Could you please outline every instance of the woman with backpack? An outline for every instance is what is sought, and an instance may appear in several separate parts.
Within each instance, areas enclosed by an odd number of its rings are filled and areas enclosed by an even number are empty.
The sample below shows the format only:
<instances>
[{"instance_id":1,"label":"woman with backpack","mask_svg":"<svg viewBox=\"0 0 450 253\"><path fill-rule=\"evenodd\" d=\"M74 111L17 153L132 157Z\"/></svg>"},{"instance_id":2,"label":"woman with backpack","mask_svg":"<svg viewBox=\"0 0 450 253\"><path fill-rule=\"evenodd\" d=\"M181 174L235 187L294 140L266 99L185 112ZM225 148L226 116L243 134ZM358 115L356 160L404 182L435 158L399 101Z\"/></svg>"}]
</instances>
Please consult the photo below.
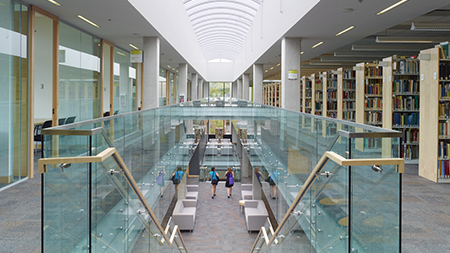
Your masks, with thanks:
<instances>
[{"instance_id":1,"label":"woman with backpack","mask_svg":"<svg viewBox=\"0 0 450 253\"><path fill-rule=\"evenodd\" d=\"M175 186L175 191L177 191L178 185L181 181L184 174L184 172L182 170L181 166L178 166L176 170L172 175L172 179L173 183Z\"/></svg>"},{"instance_id":2,"label":"woman with backpack","mask_svg":"<svg viewBox=\"0 0 450 253\"><path fill-rule=\"evenodd\" d=\"M225 185L227 189L228 198L230 198L232 193L232 188L234 184L234 171L233 173L230 167L229 168L228 166L227 171L224 176L226 177L226 185Z\"/></svg>"},{"instance_id":3,"label":"woman with backpack","mask_svg":"<svg viewBox=\"0 0 450 253\"><path fill-rule=\"evenodd\" d=\"M211 188L212 198L213 200L216 195L216 189L219 179L219 175L216 171L215 173L215 166L211 167L211 171L209 172L209 176L211 180Z\"/></svg>"}]
</instances>

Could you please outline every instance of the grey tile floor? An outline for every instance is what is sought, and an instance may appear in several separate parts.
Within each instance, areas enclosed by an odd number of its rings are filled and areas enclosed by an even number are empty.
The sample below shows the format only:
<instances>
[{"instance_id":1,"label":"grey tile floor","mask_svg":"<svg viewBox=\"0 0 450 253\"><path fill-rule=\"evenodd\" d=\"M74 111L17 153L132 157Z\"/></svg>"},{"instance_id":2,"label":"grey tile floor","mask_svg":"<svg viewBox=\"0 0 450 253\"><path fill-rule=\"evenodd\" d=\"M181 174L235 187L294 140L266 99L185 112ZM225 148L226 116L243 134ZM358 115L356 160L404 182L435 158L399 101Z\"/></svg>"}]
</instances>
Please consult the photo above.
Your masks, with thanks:
<instances>
[{"instance_id":1,"label":"grey tile floor","mask_svg":"<svg viewBox=\"0 0 450 253\"><path fill-rule=\"evenodd\" d=\"M437 184L417 176L417 165L406 165L406 172L403 176L402 193L403 206L402 229L402 252L421 253L450 252L450 241L447 237L450 233L450 184ZM257 235L256 233L247 233L243 214L239 210L238 198L239 188L237 184L231 199L227 198L225 188L218 188L218 195L213 201L210 196L209 185L205 183L200 183L201 188L198 206L198 217L194 233L182 232L183 236L190 252L248 252ZM40 202L41 186L40 176L37 172L37 166L35 166L35 177L0 192L0 253L25 252L40 252L41 238Z\"/></svg>"}]
</instances>

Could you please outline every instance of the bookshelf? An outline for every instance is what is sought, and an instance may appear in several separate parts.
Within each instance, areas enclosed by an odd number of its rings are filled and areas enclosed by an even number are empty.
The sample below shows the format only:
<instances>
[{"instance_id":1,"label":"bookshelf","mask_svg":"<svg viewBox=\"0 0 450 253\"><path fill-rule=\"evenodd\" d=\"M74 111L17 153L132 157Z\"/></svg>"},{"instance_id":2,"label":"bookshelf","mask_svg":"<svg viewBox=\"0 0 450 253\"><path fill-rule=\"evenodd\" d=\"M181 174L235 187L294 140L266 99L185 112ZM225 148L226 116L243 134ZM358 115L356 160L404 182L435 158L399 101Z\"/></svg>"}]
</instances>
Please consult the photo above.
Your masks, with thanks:
<instances>
[{"instance_id":1,"label":"bookshelf","mask_svg":"<svg viewBox=\"0 0 450 253\"><path fill-rule=\"evenodd\" d=\"M323 115L331 118L337 118L338 106L337 91L338 93L338 76L337 71L329 71L328 73L324 72L325 77L324 78L324 91L324 110L326 110L326 115L325 114Z\"/></svg>"},{"instance_id":2,"label":"bookshelf","mask_svg":"<svg viewBox=\"0 0 450 253\"><path fill-rule=\"evenodd\" d=\"M341 119L350 121L355 122L356 104L356 76L354 70L345 70L341 68L341 73L339 79L341 83L342 88L340 89L339 94L342 98L342 105L337 108L342 108L342 115Z\"/></svg>"},{"instance_id":3,"label":"bookshelf","mask_svg":"<svg viewBox=\"0 0 450 253\"><path fill-rule=\"evenodd\" d=\"M305 82L304 78L301 78L300 81L300 97L299 95L300 101L299 100L300 104L299 102L300 106L300 112L303 112L303 106L304 108L303 101L304 101L303 94L303 90L304 82Z\"/></svg>"},{"instance_id":4,"label":"bookshelf","mask_svg":"<svg viewBox=\"0 0 450 253\"><path fill-rule=\"evenodd\" d=\"M438 47L422 50L420 54L420 81L422 88L420 91L420 116L419 121L420 125L419 138L420 142L419 149L419 175L435 182L442 183L450 183L450 118L450 95L449 91L450 85L450 63L448 50L443 50L441 44Z\"/></svg>"},{"instance_id":5,"label":"bookshelf","mask_svg":"<svg viewBox=\"0 0 450 253\"><path fill-rule=\"evenodd\" d=\"M317 74L310 75L313 82L313 88L312 93L313 97L312 101L314 101L314 106L312 112L312 114L318 115L322 116L323 110L323 99L324 95L323 88L323 82L321 77Z\"/></svg>"},{"instance_id":6,"label":"bookshelf","mask_svg":"<svg viewBox=\"0 0 450 253\"><path fill-rule=\"evenodd\" d=\"M419 59L400 57L389 57L382 60L387 64L383 68L383 128L392 129L402 132L403 134L401 145L400 157L410 161L408 162L418 164L419 152L419 110L420 100Z\"/></svg>"},{"instance_id":7,"label":"bookshelf","mask_svg":"<svg viewBox=\"0 0 450 253\"><path fill-rule=\"evenodd\" d=\"M304 107L303 105L304 111L302 112L307 113L312 113L312 82L310 78L303 77L304 81L303 91L304 97Z\"/></svg>"},{"instance_id":8,"label":"bookshelf","mask_svg":"<svg viewBox=\"0 0 450 253\"><path fill-rule=\"evenodd\" d=\"M263 84L263 103L270 106L281 107L281 82L279 81L264 81Z\"/></svg>"},{"instance_id":9,"label":"bookshelf","mask_svg":"<svg viewBox=\"0 0 450 253\"><path fill-rule=\"evenodd\" d=\"M380 127L382 126L382 68L376 63L360 63L355 67L356 71L355 78L356 76L355 105L356 110L355 117L355 121L359 123L372 125Z\"/></svg>"}]
</instances>

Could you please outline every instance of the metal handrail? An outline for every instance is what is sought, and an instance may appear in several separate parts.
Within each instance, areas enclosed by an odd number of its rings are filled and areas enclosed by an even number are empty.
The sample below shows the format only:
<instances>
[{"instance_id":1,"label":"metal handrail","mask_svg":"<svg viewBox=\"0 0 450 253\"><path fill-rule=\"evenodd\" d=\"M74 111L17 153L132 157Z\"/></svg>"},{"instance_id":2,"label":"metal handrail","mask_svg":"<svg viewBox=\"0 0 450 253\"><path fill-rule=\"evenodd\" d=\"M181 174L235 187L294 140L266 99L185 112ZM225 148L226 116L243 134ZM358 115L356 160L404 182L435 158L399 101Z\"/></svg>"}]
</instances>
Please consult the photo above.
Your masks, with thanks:
<instances>
[{"instance_id":1,"label":"metal handrail","mask_svg":"<svg viewBox=\"0 0 450 253\"><path fill-rule=\"evenodd\" d=\"M263 236L267 246L280 243L281 241L276 239L280 234L287 222L294 213L295 208L299 205L306 193L311 187L319 174L325 166L330 159L341 166L352 166L381 165L396 165L397 169L395 170L399 173L404 173L404 159L398 158L382 158L360 159L347 159L331 151L326 151L312 171L311 173L305 182L277 228L270 238L267 235L265 227L262 227L257 238L253 244L251 252L255 252L258 243L261 235Z\"/></svg>"},{"instance_id":2,"label":"metal handrail","mask_svg":"<svg viewBox=\"0 0 450 253\"><path fill-rule=\"evenodd\" d=\"M178 226L175 226L171 236L169 238L168 234L169 230L164 230L146 200L126 165L116 149L112 147L106 149L97 155L95 156L73 157L42 158L38 160L39 173L43 174L47 172L47 165L79 163L97 163L105 161L107 158L112 157L119 168L121 173L127 181L142 206L143 206L146 212L151 220L155 225L162 238L161 240L154 236L155 240L162 246L166 241L172 247L176 233L178 235L182 244L181 249L177 241L176 242L179 250L187 251L185 244ZM149 224L144 223L150 232ZM109 173L114 174L114 169Z\"/></svg>"}]
</instances>

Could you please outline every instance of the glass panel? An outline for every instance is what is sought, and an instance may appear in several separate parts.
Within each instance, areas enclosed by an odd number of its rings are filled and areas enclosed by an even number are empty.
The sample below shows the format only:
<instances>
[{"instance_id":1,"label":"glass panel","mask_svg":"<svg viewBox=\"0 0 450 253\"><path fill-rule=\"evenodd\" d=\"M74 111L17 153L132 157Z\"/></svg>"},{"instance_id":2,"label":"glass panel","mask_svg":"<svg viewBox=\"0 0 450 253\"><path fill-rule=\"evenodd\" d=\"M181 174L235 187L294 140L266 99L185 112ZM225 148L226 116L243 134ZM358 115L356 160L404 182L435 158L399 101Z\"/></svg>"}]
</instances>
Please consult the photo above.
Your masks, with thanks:
<instances>
[{"instance_id":1,"label":"glass panel","mask_svg":"<svg viewBox=\"0 0 450 253\"><path fill-rule=\"evenodd\" d=\"M110 44L102 43L103 51L103 58L104 66L102 74L103 82L103 112L102 112L104 116L107 116L114 113L110 113L110 108L111 80L111 63L112 65L111 58L111 48Z\"/></svg>"},{"instance_id":2,"label":"glass panel","mask_svg":"<svg viewBox=\"0 0 450 253\"><path fill-rule=\"evenodd\" d=\"M99 105L99 92L100 40L77 29L63 23L60 24L59 67L59 125L64 125L69 117L75 117L75 121L81 121L96 118L100 116L98 111Z\"/></svg>"},{"instance_id":3,"label":"glass panel","mask_svg":"<svg viewBox=\"0 0 450 253\"><path fill-rule=\"evenodd\" d=\"M121 113L129 112L133 110L132 105L132 84L136 78L136 68L131 67L130 56L129 52L123 50L119 48L115 47L114 50L114 87L113 91L114 97L114 115Z\"/></svg>"},{"instance_id":4,"label":"glass panel","mask_svg":"<svg viewBox=\"0 0 450 253\"><path fill-rule=\"evenodd\" d=\"M26 6L10 1L5 1L0 9L0 15L2 18L0 22L0 32L2 35L2 39L0 43L0 118L2 119L0 125L0 158L3 164L2 168L0 168L0 188L1 188L28 176L28 112L28 59L27 61L28 10Z\"/></svg>"}]
</instances>

